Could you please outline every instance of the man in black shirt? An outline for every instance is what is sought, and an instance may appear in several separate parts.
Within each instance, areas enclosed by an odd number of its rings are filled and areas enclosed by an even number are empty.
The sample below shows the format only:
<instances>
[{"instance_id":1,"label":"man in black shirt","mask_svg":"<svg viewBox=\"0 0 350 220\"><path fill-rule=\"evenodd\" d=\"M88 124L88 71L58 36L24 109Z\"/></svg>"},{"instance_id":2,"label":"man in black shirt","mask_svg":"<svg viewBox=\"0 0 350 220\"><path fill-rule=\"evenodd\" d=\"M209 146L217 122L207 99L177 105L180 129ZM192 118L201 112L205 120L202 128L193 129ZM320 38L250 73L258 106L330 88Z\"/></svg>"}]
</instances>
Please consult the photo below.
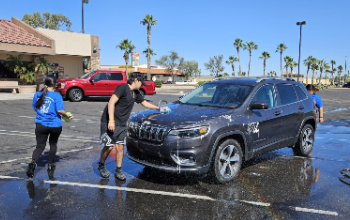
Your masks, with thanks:
<instances>
[{"instance_id":1,"label":"man in black shirt","mask_svg":"<svg viewBox=\"0 0 350 220\"><path fill-rule=\"evenodd\" d=\"M133 106L135 102L142 105L146 108L153 109L160 109L160 108L144 100L143 96L140 94L139 90L142 85L146 85L143 77L141 73L131 73L128 80L128 84L120 84L115 90L103 112L101 119L101 140L104 146L101 152L100 162L98 164L98 169L102 177L107 178L111 175L110 174L105 167L104 163L114 146L116 150L116 166L115 177L120 180L125 180L126 178L121 169L124 153L124 140L126 136L126 124L130 116Z\"/></svg>"}]
</instances>

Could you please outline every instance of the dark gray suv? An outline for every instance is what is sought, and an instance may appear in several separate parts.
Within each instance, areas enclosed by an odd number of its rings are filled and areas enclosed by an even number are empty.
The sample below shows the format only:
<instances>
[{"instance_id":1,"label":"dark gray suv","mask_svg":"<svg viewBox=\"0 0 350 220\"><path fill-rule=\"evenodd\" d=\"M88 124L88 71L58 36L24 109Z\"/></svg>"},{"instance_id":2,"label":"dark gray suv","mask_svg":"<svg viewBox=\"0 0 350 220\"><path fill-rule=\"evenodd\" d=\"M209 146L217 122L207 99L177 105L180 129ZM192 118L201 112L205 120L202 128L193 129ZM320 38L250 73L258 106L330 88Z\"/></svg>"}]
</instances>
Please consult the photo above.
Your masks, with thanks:
<instances>
[{"instance_id":1,"label":"dark gray suv","mask_svg":"<svg viewBox=\"0 0 350 220\"><path fill-rule=\"evenodd\" d=\"M285 147L292 147L297 155L306 156L312 151L316 126L315 106L312 98L301 83L288 78L218 78L199 87L177 101L166 105L172 110L167 114L161 114L155 110L148 110L132 114L128 124L128 135L126 141L128 156L131 160L143 165L170 172L186 173L190 172L202 174L209 172L214 175L219 183L226 183L234 179L241 167L242 162L250 159L259 154Z\"/></svg>"}]
</instances>

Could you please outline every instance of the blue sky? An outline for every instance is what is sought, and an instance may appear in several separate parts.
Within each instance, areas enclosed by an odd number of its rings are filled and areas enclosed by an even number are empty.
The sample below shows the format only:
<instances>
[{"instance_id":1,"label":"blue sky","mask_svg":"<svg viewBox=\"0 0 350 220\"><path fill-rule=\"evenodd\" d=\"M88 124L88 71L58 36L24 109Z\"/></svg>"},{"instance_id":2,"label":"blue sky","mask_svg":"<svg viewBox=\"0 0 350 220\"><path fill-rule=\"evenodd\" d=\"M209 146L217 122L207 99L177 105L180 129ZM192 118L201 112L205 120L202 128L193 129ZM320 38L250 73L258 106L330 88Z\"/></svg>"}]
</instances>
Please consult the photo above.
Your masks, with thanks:
<instances>
[{"instance_id":1,"label":"blue sky","mask_svg":"<svg viewBox=\"0 0 350 220\"><path fill-rule=\"evenodd\" d=\"M243 1L229 0L180 0L176 1L156 0L145 1L141 0L126 1L106 0L89 0L89 4L84 4L85 24L85 33L100 36L101 64L124 64L123 52L115 47L124 38L128 38L136 47L135 52L141 52L147 48L147 35L146 26L142 26L140 22L147 14L151 14L158 21L157 25L152 27L151 40L151 47L158 55L152 58L152 63L162 55L167 55L169 51L174 50L187 60L196 60L202 70L202 75L210 75L203 65L213 56L223 54L226 61L230 55L238 56L232 42L237 38L242 38L244 42L253 41L258 45L258 50L252 52L251 75L263 75L263 61L258 59L263 51L269 52L271 56L267 61L266 73L273 69L280 74L279 53L275 53L277 43L285 43L288 47L283 56L289 55L298 62L299 28L296 24L297 21L306 21L307 25L303 27L302 38L301 61L311 55L319 59L324 59L328 62L333 59L340 65L344 65L346 56L350 59L350 31L349 24L350 18L349 11L350 1L342 0L296 0L292 1L270 0L247 0ZM0 18L10 20L12 16L22 19L25 13L41 12L61 13L68 17L73 23L71 30L75 32L81 32L81 0L30 0L2 1L0 8ZM241 59L242 71L247 71L249 56L248 51L241 51ZM231 67L224 63L225 72L231 73ZM146 63L146 58L140 54L140 63ZM301 65L301 73L306 73L306 67ZM238 63L236 63L236 72L238 69Z\"/></svg>"}]
</instances>

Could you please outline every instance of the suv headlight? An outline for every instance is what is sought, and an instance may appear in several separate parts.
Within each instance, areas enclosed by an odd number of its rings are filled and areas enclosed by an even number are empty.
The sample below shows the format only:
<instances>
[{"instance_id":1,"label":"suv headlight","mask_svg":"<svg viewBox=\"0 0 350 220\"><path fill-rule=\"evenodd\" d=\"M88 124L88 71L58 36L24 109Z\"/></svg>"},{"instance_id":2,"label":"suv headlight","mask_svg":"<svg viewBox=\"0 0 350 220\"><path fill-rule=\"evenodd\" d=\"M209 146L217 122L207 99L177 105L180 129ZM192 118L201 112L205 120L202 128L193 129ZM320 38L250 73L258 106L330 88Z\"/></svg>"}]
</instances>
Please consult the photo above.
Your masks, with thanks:
<instances>
[{"instance_id":1,"label":"suv headlight","mask_svg":"<svg viewBox=\"0 0 350 220\"><path fill-rule=\"evenodd\" d=\"M63 89L64 89L67 83L60 83L60 88Z\"/></svg>"},{"instance_id":2,"label":"suv headlight","mask_svg":"<svg viewBox=\"0 0 350 220\"><path fill-rule=\"evenodd\" d=\"M209 127L207 126L202 126L198 127L183 129L178 129L172 130L167 134L173 136L178 136L184 138L189 138L201 136L207 134L209 130Z\"/></svg>"}]
</instances>

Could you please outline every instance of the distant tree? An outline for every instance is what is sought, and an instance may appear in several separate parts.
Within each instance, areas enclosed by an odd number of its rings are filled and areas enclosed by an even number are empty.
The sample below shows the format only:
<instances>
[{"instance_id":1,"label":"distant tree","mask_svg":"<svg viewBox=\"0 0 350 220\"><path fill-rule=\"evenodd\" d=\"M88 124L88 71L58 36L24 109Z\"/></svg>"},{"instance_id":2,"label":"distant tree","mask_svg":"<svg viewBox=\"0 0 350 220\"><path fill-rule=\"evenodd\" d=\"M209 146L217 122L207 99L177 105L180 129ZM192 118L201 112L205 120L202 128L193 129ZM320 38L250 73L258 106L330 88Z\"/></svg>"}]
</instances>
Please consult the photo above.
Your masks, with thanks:
<instances>
[{"instance_id":1,"label":"distant tree","mask_svg":"<svg viewBox=\"0 0 350 220\"><path fill-rule=\"evenodd\" d=\"M166 71L172 75L172 81L175 82L175 79L174 74L177 70L176 69L178 68L179 64L180 57L179 57L178 53L174 51L170 51L170 54L168 55L163 55L160 59L155 61L156 63L156 64L165 66L166 67Z\"/></svg>"},{"instance_id":2,"label":"distant tree","mask_svg":"<svg viewBox=\"0 0 350 220\"><path fill-rule=\"evenodd\" d=\"M247 43L243 45L243 49L246 50L248 50L249 54L249 58L248 71L248 78L250 75L250 70L251 62L251 58L252 50L256 50L258 49L258 45L256 45L252 40L251 42L247 42Z\"/></svg>"},{"instance_id":3,"label":"distant tree","mask_svg":"<svg viewBox=\"0 0 350 220\"><path fill-rule=\"evenodd\" d=\"M323 71L325 71L329 69L330 68L328 64L325 60L321 59L323 60L319 60L318 63L320 70L319 85L320 87L321 83L322 75Z\"/></svg>"},{"instance_id":4,"label":"distant tree","mask_svg":"<svg viewBox=\"0 0 350 220\"><path fill-rule=\"evenodd\" d=\"M290 63L294 62L293 61L293 57L292 59L290 56L285 56L284 58L285 66L284 66L286 69L286 73L288 77L288 69L290 65Z\"/></svg>"},{"instance_id":5,"label":"distant tree","mask_svg":"<svg viewBox=\"0 0 350 220\"><path fill-rule=\"evenodd\" d=\"M337 67L338 71L338 76L339 80L340 80L342 72L343 72L343 67L344 66L340 65Z\"/></svg>"},{"instance_id":6,"label":"distant tree","mask_svg":"<svg viewBox=\"0 0 350 220\"><path fill-rule=\"evenodd\" d=\"M241 72L242 74L241 69L240 54L239 52L241 47L242 49L243 47L243 40L242 40L238 38L236 38L234 44L235 49L236 47L238 59L239 65L239 76L241 76Z\"/></svg>"},{"instance_id":7,"label":"distant tree","mask_svg":"<svg viewBox=\"0 0 350 220\"><path fill-rule=\"evenodd\" d=\"M233 78L235 76L235 72L232 72L231 76L232 74Z\"/></svg>"},{"instance_id":8,"label":"distant tree","mask_svg":"<svg viewBox=\"0 0 350 220\"><path fill-rule=\"evenodd\" d=\"M148 58L149 53L151 57L152 56L156 56L158 54L154 53L154 52L150 47L149 51L148 53L148 49L145 49L143 52L144 55L145 53L145 57Z\"/></svg>"},{"instance_id":9,"label":"distant tree","mask_svg":"<svg viewBox=\"0 0 350 220\"><path fill-rule=\"evenodd\" d=\"M312 68L312 82L310 83L314 84L314 79L316 75L315 76L315 71L319 70L318 61L316 58L313 58L312 61L311 70Z\"/></svg>"},{"instance_id":10,"label":"distant tree","mask_svg":"<svg viewBox=\"0 0 350 220\"><path fill-rule=\"evenodd\" d=\"M336 68L334 68L334 65L336 65L336 61L335 60L331 60L330 63L331 63L331 67L332 81L332 85L334 85L334 73L336 72Z\"/></svg>"},{"instance_id":11,"label":"distant tree","mask_svg":"<svg viewBox=\"0 0 350 220\"><path fill-rule=\"evenodd\" d=\"M267 76L272 77L274 77L275 75L275 78L277 74L276 71L271 71L267 73Z\"/></svg>"},{"instance_id":12,"label":"distant tree","mask_svg":"<svg viewBox=\"0 0 350 220\"><path fill-rule=\"evenodd\" d=\"M183 73L185 77L186 80L190 79L189 78L194 76L195 78L197 75L199 70L198 69L198 62L194 61L184 61L183 68Z\"/></svg>"},{"instance_id":13,"label":"distant tree","mask_svg":"<svg viewBox=\"0 0 350 220\"><path fill-rule=\"evenodd\" d=\"M132 41L129 41L127 37L126 39L123 39L120 43L120 44L116 46L116 48L122 50L122 51L124 50L125 51L123 57L125 61L126 65L126 73L128 73L129 54L132 53L133 49L135 49L135 47L136 46L132 45Z\"/></svg>"},{"instance_id":14,"label":"distant tree","mask_svg":"<svg viewBox=\"0 0 350 220\"><path fill-rule=\"evenodd\" d=\"M280 64L281 78L283 74L282 67L282 58L283 50L284 52L287 48L287 46L283 43L281 43L277 45L277 47L276 52L280 52Z\"/></svg>"},{"instance_id":15,"label":"distant tree","mask_svg":"<svg viewBox=\"0 0 350 220\"><path fill-rule=\"evenodd\" d=\"M231 65L233 73L232 72L232 76L235 76L235 70L234 63L238 61L238 60L239 59L234 56L229 56L229 58L226 62L226 64Z\"/></svg>"},{"instance_id":16,"label":"distant tree","mask_svg":"<svg viewBox=\"0 0 350 220\"><path fill-rule=\"evenodd\" d=\"M223 72L223 77L228 77L229 75L226 71L224 74Z\"/></svg>"},{"instance_id":17,"label":"distant tree","mask_svg":"<svg viewBox=\"0 0 350 220\"><path fill-rule=\"evenodd\" d=\"M147 37L148 49L148 53L149 55L150 53L150 47L151 41L150 43L151 33L151 27L157 24L157 20L154 20L152 15L147 14L143 20L139 22L143 25L147 25ZM150 80L151 76L150 69L151 61L151 57L148 55L147 57L147 79Z\"/></svg>"},{"instance_id":18,"label":"distant tree","mask_svg":"<svg viewBox=\"0 0 350 220\"><path fill-rule=\"evenodd\" d=\"M246 72L242 72L242 76L246 76Z\"/></svg>"},{"instance_id":19,"label":"distant tree","mask_svg":"<svg viewBox=\"0 0 350 220\"><path fill-rule=\"evenodd\" d=\"M208 71L209 70L215 77L218 77L219 74L224 71L224 66L222 66L223 55L218 55L220 56L214 56L212 59L210 56L208 63L204 63L204 65Z\"/></svg>"},{"instance_id":20,"label":"distant tree","mask_svg":"<svg viewBox=\"0 0 350 220\"><path fill-rule=\"evenodd\" d=\"M66 30L69 31L72 24L70 20L65 16L61 14L51 14L48 12L44 12L42 17L39 12L35 12L31 15L27 13L23 16L22 21L31 26L34 28L40 27L43 28L55 30L59 30L62 25L66 25Z\"/></svg>"},{"instance_id":21,"label":"distant tree","mask_svg":"<svg viewBox=\"0 0 350 220\"><path fill-rule=\"evenodd\" d=\"M266 65L266 61L269 57L270 59L270 54L268 52L264 51L263 53L262 51L262 56L259 57L259 59L263 59L263 76L265 76Z\"/></svg>"},{"instance_id":22,"label":"distant tree","mask_svg":"<svg viewBox=\"0 0 350 220\"><path fill-rule=\"evenodd\" d=\"M307 66L306 82L307 84L308 82L308 78L310 68L311 70L312 61L313 63L313 58L314 57L310 56L308 58L304 60L304 65Z\"/></svg>"}]
</instances>

